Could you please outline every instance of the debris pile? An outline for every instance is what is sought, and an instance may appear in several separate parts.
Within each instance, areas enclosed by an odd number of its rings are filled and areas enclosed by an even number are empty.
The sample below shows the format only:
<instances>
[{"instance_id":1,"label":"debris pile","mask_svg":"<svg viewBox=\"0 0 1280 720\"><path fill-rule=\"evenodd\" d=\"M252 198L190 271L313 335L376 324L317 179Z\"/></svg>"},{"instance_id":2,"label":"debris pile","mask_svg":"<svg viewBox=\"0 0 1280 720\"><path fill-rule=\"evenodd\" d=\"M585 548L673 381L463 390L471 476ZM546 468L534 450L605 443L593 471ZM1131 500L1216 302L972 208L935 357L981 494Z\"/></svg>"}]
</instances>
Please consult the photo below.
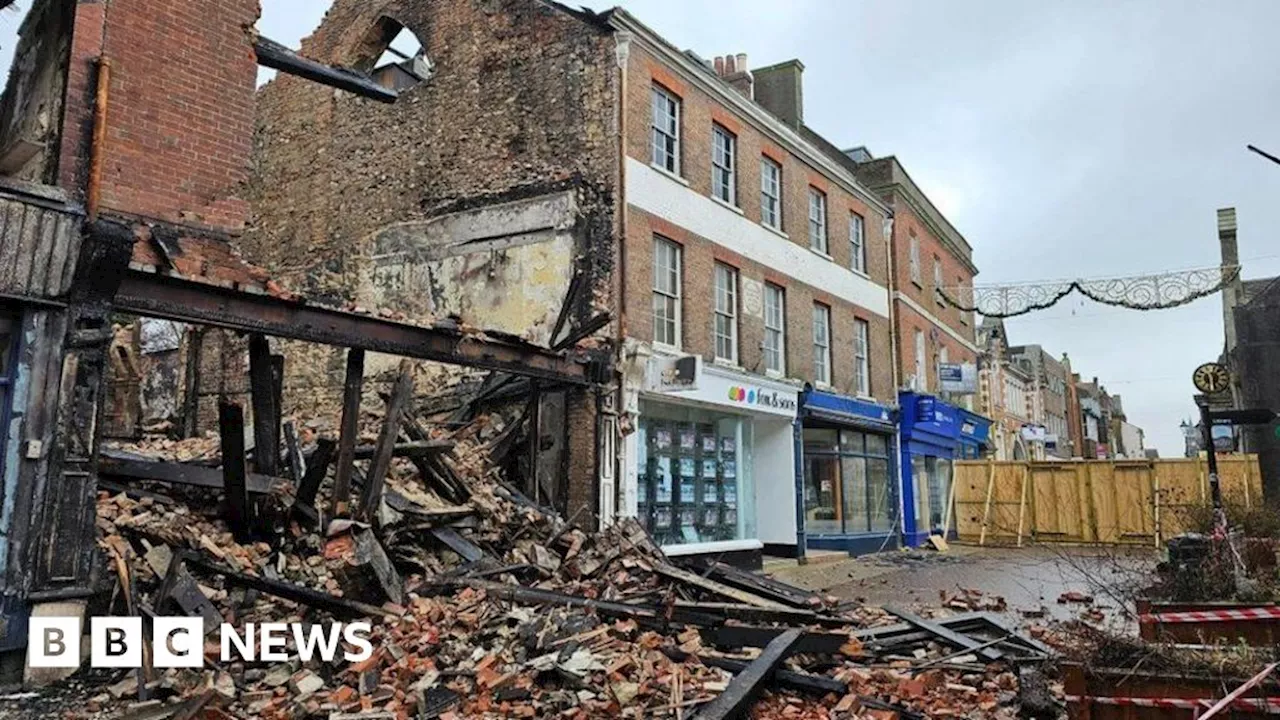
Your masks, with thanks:
<instances>
[{"instance_id":1,"label":"debris pile","mask_svg":"<svg viewBox=\"0 0 1280 720\"><path fill-rule=\"evenodd\" d=\"M174 446L117 448L104 452L97 520L107 566L104 600L90 614L202 616L206 631L204 668L121 671L72 712L77 717L352 718L668 717L851 718L1013 718L1019 713L1019 670L1050 658L1052 649L1007 627L988 611L1000 604L971 594L931 619L899 609L846 604L714 561L672 562L633 520L591 534L529 500L502 476L522 419L494 411L447 430L421 422L393 394L375 445L354 447L346 473L359 505L335 520L341 476L320 488L340 450L332 439L296 434L287 422L274 475L227 472L254 453L233 412L218 444L191 440ZM326 628L333 621L370 621L372 654L357 662L324 662L288 638L285 662L222 661L217 628L269 622Z\"/></svg>"}]
</instances>

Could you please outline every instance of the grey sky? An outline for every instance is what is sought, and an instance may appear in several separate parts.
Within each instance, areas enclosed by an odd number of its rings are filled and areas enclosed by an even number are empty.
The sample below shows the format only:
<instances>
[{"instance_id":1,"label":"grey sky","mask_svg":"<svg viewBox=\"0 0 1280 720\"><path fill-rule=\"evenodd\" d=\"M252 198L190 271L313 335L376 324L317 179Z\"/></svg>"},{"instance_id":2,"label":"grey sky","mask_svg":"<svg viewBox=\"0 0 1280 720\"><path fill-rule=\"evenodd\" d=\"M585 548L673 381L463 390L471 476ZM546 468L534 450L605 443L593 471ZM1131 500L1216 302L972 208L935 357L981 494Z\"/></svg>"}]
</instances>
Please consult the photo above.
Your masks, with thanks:
<instances>
[{"instance_id":1,"label":"grey sky","mask_svg":"<svg viewBox=\"0 0 1280 720\"><path fill-rule=\"evenodd\" d=\"M1099 0L1087 2L872 0L857 2L806 0L638 0L621 4L672 42L706 57L746 51L755 67L799 56L805 64L806 122L841 147L864 144L876 155L894 154L973 245L982 283L1123 275L1217 264L1215 208L1238 207L1245 277L1280 274L1280 167L1244 150L1249 142L1280 155L1279 1L1234 0L1212 3L1171 0ZM1222 343L1220 300L1216 296L1177 310L1138 313L1073 300L1007 325L1014 344L1039 343L1053 354L1069 353L1075 370L1122 395L1128 416L1166 456L1182 453L1178 422L1192 413L1190 373L1198 363L1216 358ZM328 3L321 0L264 0L261 31L292 46L319 22ZM0 15L0 72L6 72L18 15ZM598 11L614 3L588 2Z\"/></svg>"}]
</instances>

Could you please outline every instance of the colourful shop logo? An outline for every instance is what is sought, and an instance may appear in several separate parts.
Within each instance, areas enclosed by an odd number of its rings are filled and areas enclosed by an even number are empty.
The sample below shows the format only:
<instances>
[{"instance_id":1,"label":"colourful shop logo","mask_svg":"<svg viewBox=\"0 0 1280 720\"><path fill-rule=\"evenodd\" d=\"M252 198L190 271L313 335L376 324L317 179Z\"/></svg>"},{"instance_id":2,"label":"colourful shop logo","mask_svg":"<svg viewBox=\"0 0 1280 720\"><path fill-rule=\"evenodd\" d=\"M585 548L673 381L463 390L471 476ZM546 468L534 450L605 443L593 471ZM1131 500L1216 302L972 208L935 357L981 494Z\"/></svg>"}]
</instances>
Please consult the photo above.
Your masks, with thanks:
<instances>
[{"instance_id":1,"label":"colourful shop logo","mask_svg":"<svg viewBox=\"0 0 1280 720\"><path fill-rule=\"evenodd\" d=\"M748 390L742 387L737 386L729 387L728 394L729 399L736 402L746 402L752 404L756 403L756 389Z\"/></svg>"}]
</instances>

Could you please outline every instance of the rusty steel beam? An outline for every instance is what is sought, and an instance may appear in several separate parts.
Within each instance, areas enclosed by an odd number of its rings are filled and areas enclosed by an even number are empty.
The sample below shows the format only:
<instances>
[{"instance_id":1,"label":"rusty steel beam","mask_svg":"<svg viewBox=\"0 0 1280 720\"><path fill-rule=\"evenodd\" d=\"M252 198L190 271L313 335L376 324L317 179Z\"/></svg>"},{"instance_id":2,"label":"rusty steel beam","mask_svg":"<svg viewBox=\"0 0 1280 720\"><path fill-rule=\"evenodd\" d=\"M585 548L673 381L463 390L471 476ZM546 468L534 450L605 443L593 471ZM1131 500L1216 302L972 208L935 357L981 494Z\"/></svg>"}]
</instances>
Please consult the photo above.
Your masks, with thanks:
<instances>
[{"instance_id":1,"label":"rusty steel beam","mask_svg":"<svg viewBox=\"0 0 1280 720\"><path fill-rule=\"evenodd\" d=\"M533 346L465 335L452 329L427 328L315 306L262 294L251 293L134 270L128 271L113 302L116 310L151 317L208 325L246 333L259 333L277 337L499 371L579 385L596 384L598 376L589 361L570 352L558 352Z\"/></svg>"}]
</instances>

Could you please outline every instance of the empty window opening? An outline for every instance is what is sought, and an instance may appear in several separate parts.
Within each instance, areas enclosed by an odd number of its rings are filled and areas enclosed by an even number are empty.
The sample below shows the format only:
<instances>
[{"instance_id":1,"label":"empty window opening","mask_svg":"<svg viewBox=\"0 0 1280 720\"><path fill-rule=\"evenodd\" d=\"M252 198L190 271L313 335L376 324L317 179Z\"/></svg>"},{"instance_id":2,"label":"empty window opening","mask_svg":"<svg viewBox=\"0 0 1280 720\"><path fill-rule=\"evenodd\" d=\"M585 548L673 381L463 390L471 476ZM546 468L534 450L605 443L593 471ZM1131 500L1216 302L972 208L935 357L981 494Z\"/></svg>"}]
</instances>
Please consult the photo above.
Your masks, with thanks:
<instances>
[{"instance_id":1,"label":"empty window opening","mask_svg":"<svg viewBox=\"0 0 1280 720\"><path fill-rule=\"evenodd\" d=\"M358 65L368 70L376 82L389 89L401 91L426 81L433 75L435 68L427 53L426 48L414 32L394 19L383 17L373 31L363 53L363 61Z\"/></svg>"}]
</instances>

